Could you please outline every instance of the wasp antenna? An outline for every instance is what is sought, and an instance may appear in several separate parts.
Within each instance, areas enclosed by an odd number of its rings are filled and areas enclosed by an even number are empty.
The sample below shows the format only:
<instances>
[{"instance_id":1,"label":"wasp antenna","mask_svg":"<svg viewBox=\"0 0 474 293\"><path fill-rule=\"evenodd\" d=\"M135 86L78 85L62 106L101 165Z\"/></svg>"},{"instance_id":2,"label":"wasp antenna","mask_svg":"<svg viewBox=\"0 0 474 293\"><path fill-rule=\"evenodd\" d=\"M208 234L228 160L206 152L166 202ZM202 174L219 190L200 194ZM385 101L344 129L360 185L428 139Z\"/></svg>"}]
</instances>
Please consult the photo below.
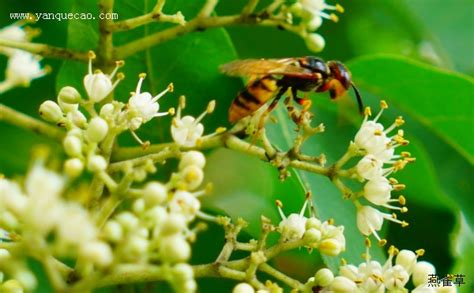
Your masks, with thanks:
<instances>
[{"instance_id":1,"label":"wasp antenna","mask_svg":"<svg viewBox=\"0 0 474 293\"><path fill-rule=\"evenodd\" d=\"M359 91L354 84L355 83L351 83L351 85L353 89L357 99L359 111L362 114L364 110L363 102Z\"/></svg>"}]
</instances>

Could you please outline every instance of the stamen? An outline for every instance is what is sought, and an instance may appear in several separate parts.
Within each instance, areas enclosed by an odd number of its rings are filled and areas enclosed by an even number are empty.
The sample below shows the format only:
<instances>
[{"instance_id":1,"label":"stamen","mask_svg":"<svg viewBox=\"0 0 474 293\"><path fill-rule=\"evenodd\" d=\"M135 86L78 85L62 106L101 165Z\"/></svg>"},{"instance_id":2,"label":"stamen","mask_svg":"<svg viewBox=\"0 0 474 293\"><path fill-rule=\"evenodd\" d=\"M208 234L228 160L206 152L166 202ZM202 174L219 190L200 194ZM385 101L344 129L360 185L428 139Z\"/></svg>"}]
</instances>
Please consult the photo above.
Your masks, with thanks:
<instances>
[{"instance_id":1,"label":"stamen","mask_svg":"<svg viewBox=\"0 0 474 293\"><path fill-rule=\"evenodd\" d=\"M167 88L154 97L151 101L153 103L157 101L168 92L171 90L169 89L173 89L173 85L174 84L170 83Z\"/></svg>"},{"instance_id":2,"label":"stamen","mask_svg":"<svg viewBox=\"0 0 474 293\"><path fill-rule=\"evenodd\" d=\"M141 91L141 88L143 80L146 78L147 74L145 73L140 73L139 75L139 79L136 89L136 91L135 91L137 95L139 95Z\"/></svg>"},{"instance_id":3,"label":"stamen","mask_svg":"<svg viewBox=\"0 0 474 293\"><path fill-rule=\"evenodd\" d=\"M206 110L208 114L211 114L215 109L216 104L215 100L211 100L213 101L210 101L208 105Z\"/></svg>"},{"instance_id":4,"label":"stamen","mask_svg":"<svg viewBox=\"0 0 474 293\"><path fill-rule=\"evenodd\" d=\"M372 115L371 109L368 105L364 110L364 115L366 118Z\"/></svg>"},{"instance_id":5,"label":"stamen","mask_svg":"<svg viewBox=\"0 0 474 293\"><path fill-rule=\"evenodd\" d=\"M300 216L303 216L306 209L307 208L308 200L305 200L304 204L300 212Z\"/></svg>"},{"instance_id":6,"label":"stamen","mask_svg":"<svg viewBox=\"0 0 474 293\"><path fill-rule=\"evenodd\" d=\"M282 210L283 205L281 201L280 200L276 200L275 203L277 206L277 208L281 218L283 219L281 220L286 220L286 216L284 214Z\"/></svg>"},{"instance_id":7,"label":"stamen","mask_svg":"<svg viewBox=\"0 0 474 293\"><path fill-rule=\"evenodd\" d=\"M344 11L345 11L343 6L337 3L335 6L335 9L337 12L344 13Z\"/></svg>"},{"instance_id":8,"label":"stamen","mask_svg":"<svg viewBox=\"0 0 474 293\"><path fill-rule=\"evenodd\" d=\"M402 195L400 195L398 199L398 202L402 205L406 205L406 198Z\"/></svg>"},{"instance_id":9,"label":"stamen","mask_svg":"<svg viewBox=\"0 0 474 293\"><path fill-rule=\"evenodd\" d=\"M124 61L122 60L118 60L120 61L116 61L116 65L114 69L110 75L109 76L110 79L112 79L115 75L116 74L118 69L124 65Z\"/></svg>"},{"instance_id":10,"label":"stamen","mask_svg":"<svg viewBox=\"0 0 474 293\"><path fill-rule=\"evenodd\" d=\"M423 256L425 254L425 250L423 249L419 249L415 251L416 255L419 256Z\"/></svg>"},{"instance_id":11,"label":"stamen","mask_svg":"<svg viewBox=\"0 0 474 293\"><path fill-rule=\"evenodd\" d=\"M89 63L89 74L92 74L92 60L96 58L96 56L94 52L93 51L89 51L88 53Z\"/></svg>"}]
</instances>

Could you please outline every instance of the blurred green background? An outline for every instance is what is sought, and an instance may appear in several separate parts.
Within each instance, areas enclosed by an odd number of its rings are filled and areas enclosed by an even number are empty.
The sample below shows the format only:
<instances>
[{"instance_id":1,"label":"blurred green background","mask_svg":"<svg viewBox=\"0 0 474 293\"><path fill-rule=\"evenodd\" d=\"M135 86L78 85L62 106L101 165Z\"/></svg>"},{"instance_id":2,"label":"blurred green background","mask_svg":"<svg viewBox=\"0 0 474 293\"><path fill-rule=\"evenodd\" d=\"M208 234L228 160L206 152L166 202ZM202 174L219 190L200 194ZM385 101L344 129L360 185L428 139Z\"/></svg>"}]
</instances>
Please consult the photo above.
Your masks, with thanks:
<instances>
[{"instance_id":1,"label":"blurred green background","mask_svg":"<svg viewBox=\"0 0 474 293\"><path fill-rule=\"evenodd\" d=\"M410 151L418 160L395 177L408 186L404 193L408 201L409 213L402 216L411 225L404 229L396 225L386 225L384 232L390 243L402 249L427 249L424 258L437 266L439 277L450 273L467 275L461 291L472 293L474 276L474 206L472 202L474 173L474 84L474 2L470 0L344 0L339 2L346 10L337 24L326 20L318 32L326 39L326 48L317 56L344 61L352 71L354 81L363 94L364 102L376 111L380 99L388 100L390 107L381 120L388 126L396 116L403 115L408 123L404 127L406 136L412 143L403 150ZM264 28L251 26L209 30L184 36L142 52L127 59L123 70L127 77L117 89L115 96L124 101L135 86L139 72L148 72L146 89L156 94L170 82L174 82L176 91L162 100L164 108L175 106L179 95L187 94L189 106L185 113L197 114L203 111L208 100L218 99L217 111L204 121L209 133L218 126L228 126L226 119L227 109L238 90L244 85L241 81L221 75L217 69L220 64L239 58L274 58L310 55L302 40L293 34L273 28ZM274 199L282 199L286 214L299 210L303 202L305 188L312 191L319 216L323 219L335 218L337 224L345 224L348 249L342 256L351 263L360 263L363 250L363 240L355 226L355 211L352 204L343 200L332 184L324 178L298 171L283 183L279 182L277 172L269 165L247 156L223 149L208 152L207 180L213 182L216 188L205 200L206 210L242 217L252 223L241 237L257 237L259 229L259 220L261 213L278 223ZM314 123L325 122L326 132L310 140L303 149L309 154L326 153L329 164L342 155L361 122L352 97L333 104L324 94L313 96ZM53 73L32 83L31 87L15 89L0 96L0 102L38 118L37 108L45 99L55 99L58 87L75 84L80 89L86 68L84 64L47 59L43 63L53 66ZM0 172L12 177L26 172L31 145L46 143L59 153L60 146L21 129L0 122ZM33 41L85 51L95 48L98 33L96 21L43 21L33 24L44 32ZM1 0L0 5L0 27L10 24L9 12L91 12L98 15L95 1L81 0L53 1L25 1ZM282 255L273 262L278 268L304 281L322 266L336 267L340 259L322 259L314 251L311 255L302 250ZM193 263L211 262L216 257L223 242L223 231L211 226L199 239L194 248ZM276 109L279 123L270 127L271 142L286 150L291 140L293 125L284 119L284 109ZM141 136L156 144L169 140L169 120L156 119L139 130ZM140 15L152 8L155 1L125 1L115 1L120 20ZM181 10L189 20L205 1L168 0L164 9L168 14ZM117 34L114 39L116 46L162 29L167 25L150 24L145 27ZM200 280L200 292L221 292L233 287L233 281ZM237 14L245 0L221 1L217 8L217 15ZM385 251L375 246L371 252L378 260L383 260ZM121 140L121 145L134 145L127 133ZM47 280L41 280L41 291L48 292ZM0 55L0 67L5 68L6 58ZM159 284L148 288L162 288Z\"/></svg>"}]
</instances>

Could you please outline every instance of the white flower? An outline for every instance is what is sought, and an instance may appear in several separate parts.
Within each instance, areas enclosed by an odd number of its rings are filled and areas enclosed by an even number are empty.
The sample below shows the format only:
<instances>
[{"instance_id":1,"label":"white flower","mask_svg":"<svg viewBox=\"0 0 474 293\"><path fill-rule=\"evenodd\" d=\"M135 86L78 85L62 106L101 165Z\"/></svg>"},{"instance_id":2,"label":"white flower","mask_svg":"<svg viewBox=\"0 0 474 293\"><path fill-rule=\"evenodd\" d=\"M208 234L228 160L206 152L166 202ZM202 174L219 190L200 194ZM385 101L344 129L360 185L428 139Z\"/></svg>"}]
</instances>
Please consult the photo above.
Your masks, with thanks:
<instances>
[{"instance_id":1,"label":"white flower","mask_svg":"<svg viewBox=\"0 0 474 293\"><path fill-rule=\"evenodd\" d=\"M28 196L28 203L22 215L26 226L36 233L45 234L50 231L57 222L60 216L61 206L60 195L64 185L64 179L55 173L44 168L43 164L36 163L27 175L25 182L25 189Z\"/></svg>"},{"instance_id":2,"label":"white flower","mask_svg":"<svg viewBox=\"0 0 474 293\"><path fill-rule=\"evenodd\" d=\"M49 67L41 68L40 57L36 56L24 51L19 50L15 50L13 54L9 58L5 75L7 79L0 84L0 93L10 89L17 86L28 87L33 79L41 77L45 75L50 71Z\"/></svg>"},{"instance_id":3,"label":"white flower","mask_svg":"<svg viewBox=\"0 0 474 293\"><path fill-rule=\"evenodd\" d=\"M376 209L369 206L363 206L357 209L357 227L361 233L367 236L372 234L376 234L376 231L378 231L382 228L383 220L383 216L381 212Z\"/></svg>"},{"instance_id":4,"label":"white flower","mask_svg":"<svg viewBox=\"0 0 474 293\"><path fill-rule=\"evenodd\" d=\"M158 100L168 92L173 92L173 84L171 84L163 91L154 97L148 92L141 92L141 87L146 74L142 73L138 82L135 93L133 93L129 100L128 104L128 108L130 115L130 119L139 119L140 123L136 123L136 122L132 124L131 130L135 130L140 127L141 123L145 123L155 117L159 117L164 116L169 114L169 112L158 113L159 107Z\"/></svg>"},{"instance_id":5,"label":"white flower","mask_svg":"<svg viewBox=\"0 0 474 293\"><path fill-rule=\"evenodd\" d=\"M176 213L180 213L185 216L188 221L193 220L196 214L199 210L201 206L200 201L196 197L196 196L189 192L185 191L177 190L169 203L169 211Z\"/></svg>"},{"instance_id":6,"label":"white flower","mask_svg":"<svg viewBox=\"0 0 474 293\"><path fill-rule=\"evenodd\" d=\"M364 197L371 202L377 205L385 205L390 200L391 192L393 188L388 179L380 176L380 177L374 179L367 182L364 187Z\"/></svg>"},{"instance_id":7,"label":"white flower","mask_svg":"<svg viewBox=\"0 0 474 293\"><path fill-rule=\"evenodd\" d=\"M372 207L368 206L361 206L357 208L357 226L360 232L365 235L368 236L372 234L375 236L380 243L385 243L386 241L381 239L377 233L382 227L383 221L385 219L399 224L403 227L409 226L407 222L399 220L392 214L383 213L376 209Z\"/></svg>"},{"instance_id":8,"label":"white flower","mask_svg":"<svg viewBox=\"0 0 474 293\"><path fill-rule=\"evenodd\" d=\"M67 204L62 207L61 212L62 214L61 221L58 221L56 226L59 244L64 249L68 249L72 245L76 245L80 246L90 241L93 241L97 234L96 228L87 211L78 205L72 204Z\"/></svg>"},{"instance_id":9,"label":"white flower","mask_svg":"<svg viewBox=\"0 0 474 293\"><path fill-rule=\"evenodd\" d=\"M161 258L164 262L174 263L183 262L187 260L191 255L191 248L188 242L185 240L183 235L176 234L169 236L161 238L160 254Z\"/></svg>"},{"instance_id":10,"label":"white flower","mask_svg":"<svg viewBox=\"0 0 474 293\"><path fill-rule=\"evenodd\" d=\"M27 28L28 30L23 29L19 23L15 23L5 27L0 30L0 39L18 42L25 42L29 41L36 35L38 31L33 29ZM0 53L10 56L14 54L17 49L0 46Z\"/></svg>"},{"instance_id":11,"label":"white flower","mask_svg":"<svg viewBox=\"0 0 474 293\"><path fill-rule=\"evenodd\" d=\"M301 239L306 231L306 223L307 219L304 215L307 205L307 201L306 199L299 214L293 213L286 217L283 212L281 206L282 208L282 203L279 201L276 202L279 213L282 219L279 225L280 232L284 240Z\"/></svg>"},{"instance_id":12,"label":"white flower","mask_svg":"<svg viewBox=\"0 0 474 293\"><path fill-rule=\"evenodd\" d=\"M323 37L319 34L315 33L305 34L304 37L305 43L308 48L309 49L314 52L319 52L323 50L325 46L325 41Z\"/></svg>"},{"instance_id":13,"label":"white flower","mask_svg":"<svg viewBox=\"0 0 474 293\"><path fill-rule=\"evenodd\" d=\"M415 264L413 268L412 276L412 280L413 284L417 287L419 287L428 283L429 275L433 275L436 271L434 266L430 263L425 261L420 261Z\"/></svg>"},{"instance_id":14,"label":"white flower","mask_svg":"<svg viewBox=\"0 0 474 293\"><path fill-rule=\"evenodd\" d=\"M95 55L91 50L89 53L89 63L88 74L83 78L84 86L89 97L91 101L96 102L100 102L111 93L120 81L124 77L123 74L117 74L117 78L112 85L112 80L117 72L118 68L120 68L125 63L122 61L116 61L116 67L110 75L107 75L98 70L93 73L92 70L92 60L95 59Z\"/></svg>"},{"instance_id":15,"label":"white flower","mask_svg":"<svg viewBox=\"0 0 474 293\"><path fill-rule=\"evenodd\" d=\"M173 139L178 145L186 147L193 147L197 145L198 141L202 136L204 132L204 126L199 122L204 118L207 113L212 113L215 107L215 101L211 101L206 109L197 119L191 116L187 116L181 117L181 111L184 107L184 96L180 102L177 113L177 116L173 119L171 127L171 132Z\"/></svg>"},{"instance_id":16,"label":"white flower","mask_svg":"<svg viewBox=\"0 0 474 293\"><path fill-rule=\"evenodd\" d=\"M345 277L340 276L336 276L330 286L333 292L338 293L349 293L356 292L357 290L357 286L355 282Z\"/></svg>"},{"instance_id":17,"label":"white flower","mask_svg":"<svg viewBox=\"0 0 474 293\"><path fill-rule=\"evenodd\" d=\"M329 5L323 0L299 0L291 8L292 12L297 15L302 17L304 22L309 30L313 31L319 28L322 22L322 18L329 19L335 22L339 21L337 15L333 14L334 13L329 14L324 10L336 11L341 13L345 11L342 6L338 4L334 5Z\"/></svg>"},{"instance_id":18,"label":"white flower","mask_svg":"<svg viewBox=\"0 0 474 293\"><path fill-rule=\"evenodd\" d=\"M385 287L389 290L394 290L402 288L405 286L409 279L409 273L403 267L399 265L395 265L384 272L383 277Z\"/></svg>"},{"instance_id":19,"label":"white flower","mask_svg":"<svg viewBox=\"0 0 474 293\"><path fill-rule=\"evenodd\" d=\"M365 156L360 160L356 166L357 173L363 178L368 180L377 178L382 176L383 174L383 162L374 156L370 154Z\"/></svg>"},{"instance_id":20,"label":"white flower","mask_svg":"<svg viewBox=\"0 0 474 293\"><path fill-rule=\"evenodd\" d=\"M90 241L81 247L81 255L87 260L91 263L96 265L100 267L105 267L111 264L113 260L113 254L110 246L103 242L97 241Z\"/></svg>"}]
</instances>

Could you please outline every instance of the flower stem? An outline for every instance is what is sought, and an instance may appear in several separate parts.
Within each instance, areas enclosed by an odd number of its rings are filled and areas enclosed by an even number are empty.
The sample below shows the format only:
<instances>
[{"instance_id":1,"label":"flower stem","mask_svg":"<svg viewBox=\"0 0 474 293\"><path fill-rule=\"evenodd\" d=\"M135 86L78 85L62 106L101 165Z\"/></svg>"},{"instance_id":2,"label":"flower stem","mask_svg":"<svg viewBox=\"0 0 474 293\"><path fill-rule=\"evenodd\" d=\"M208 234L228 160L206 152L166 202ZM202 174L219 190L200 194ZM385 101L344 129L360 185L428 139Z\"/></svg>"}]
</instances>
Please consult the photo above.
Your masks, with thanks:
<instances>
[{"instance_id":1,"label":"flower stem","mask_svg":"<svg viewBox=\"0 0 474 293\"><path fill-rule=\"evenodd\" d=\"M36 133L53 139L61 142L65 134L62 130L58 128L41 121L22 113L0 103L0 121L5 121L9 123Z\"/></svg>"},{"instance_id":2,"label":"flower stem","mask_svg":"<svg viewBox=\"0 0 474 293\"><path fill-rule=\"evenodd\" d=\"M0 46L24 50L31 53L45 57L52 58L61 59L74 60L84 62L88 62L88 57L86 52L79 52L73 51L69 49L56 47L45 44L25 42L21 42L4 39L0 39Z\"/></svg>"},{"instance_id":3,"label":"flower stem","mask_svg":"<svg viewBox=\"0 0 474 293\"><path fill-rule=\"evenodd\" d=\"M302 291L304 287L304 285L300 282L299 281L289 277L283 273L277 270L266 263L264 263L259 266L259 270L268 274L281 281L289 286L294 289L298 289Z\"/></svg>"}]
</instances>

